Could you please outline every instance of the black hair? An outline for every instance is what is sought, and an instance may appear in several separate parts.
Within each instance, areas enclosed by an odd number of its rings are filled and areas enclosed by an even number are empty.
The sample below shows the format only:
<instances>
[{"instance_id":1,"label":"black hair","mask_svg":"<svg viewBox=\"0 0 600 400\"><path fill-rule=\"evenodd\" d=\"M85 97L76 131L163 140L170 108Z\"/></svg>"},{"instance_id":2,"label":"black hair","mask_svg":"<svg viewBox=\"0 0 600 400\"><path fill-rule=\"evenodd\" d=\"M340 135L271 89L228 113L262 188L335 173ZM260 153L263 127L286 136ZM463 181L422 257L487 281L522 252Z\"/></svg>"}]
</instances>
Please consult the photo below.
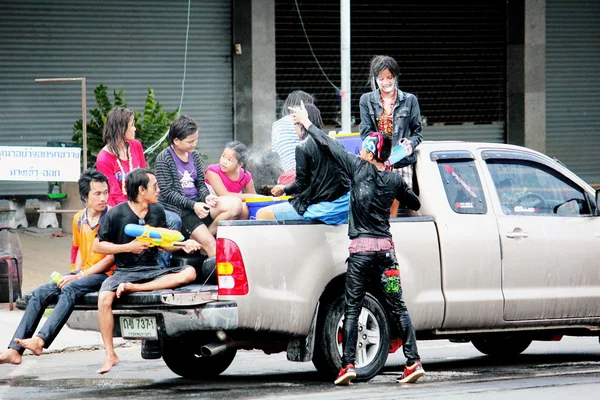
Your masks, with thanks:
<instances>
[{"instance_id":1,"label":"black hair","mask_svg":"<svg viewBox=\"0 0 600 400\"><path fill-rule=\"evenodd\" d=\"M282 117L289 115L290 113L289 107L299 107L301 104L301 100L305 104L314 104L314 100L313 96L301 90L297 90L290 93L282 105L281 114Z\"/></svg>"},{"instance_id":2,"label":"black hair","mask_svg":"<svg viewBox=\"0 0 600 400\"><path fill-rule=\"evenodd\" d=\"M139 188L140 186L146 189L148 188L149 180L148 174L155 175L152 171L146 168L138 168L129 173L126 180L126 185L127 197L129 201L135 202L139 193Z\"/></svg>"},{"instance_id":3,"label":"black hair","mask_svg":"<svg viewBox=\"0 0 600 400\"><path fill-rule=\"evenodd\" d=\"M111 110L108 115L105 124L103 132L103 142L112 153L118 158L120 157L119 152L119 146L123 141L127 147L128 145L125 134L130 120L134 115L133 111L127 108L121 107L116 107Z\"/></svg>"},{"instance_id":4,"label":"black hair","mask_svg":"<svg viewBox=\"0 0 600 400\"><path fill-rule=\"evenodd\" d=\"M400 72L399 67L395 59L389 56L379 55L372 58L370 65L369 83L373 91L377 89L376 80L380 73L385 70L388 69L394 78L397 78ZM397 79L396 82L397 85Z\"/></svg>"},{"instance_id":5,"label":"black hair","mask_svg":"<svg viewBox=\"0 0 600 400\"><path fill-rule=\"evenodd\" d=\"M104 182L110 190L107 177L102 173L96 169L91 168L84 171L81 175L78 181L79 192L80 198L85 205L88 198L91 187L91 181L103 183Z\"/></svg>"},{"instance_id":6,"label":"black hair","mask_svg":"<svg viewBox=\"0 0 600 400\"><path fill-rule=\"evenodd\" d=\"M169 144L172 145L175 139L183 140L189 136L197 132L199 129L197 121L190 117L186 115L181 115L171 124L167 138Z\"/></svg>"},{"instance_id":7,"label":"black hair","mask_svg":"<svg viewBox=\"0 0 600 400\"><path fill-rule=\"evenodd\" d=\"M308 114L308 118L317 128L322 129L323 123L320 111L314 104L305 104L305 108ZM304 127L305 126L301 126L302 138L305 138L308 133Z\"/></svg>"},{"instance_id":8,"label":"black hair","mask_svg":"<svg viewBox=\"0 0 600 400\"><path fill-rule=\"evenodd\" d=\"M242 166L246 165L248 149L246 145L238 141L232 141L230 142L229 142L225 145L225 149L229 149L233 150L236 154L236 159L237 157L238 163L242 163Z\"/></svg>"},{"instance_id":9,"label":"black hair","mask_svg":"<svg viewBox=\"0 0 600 400\"><path fill-rule=\"evenodd\" d=\"M381 134L383 137L382 147L380 156L383 161L387 161L390 156L392 148L392 137L385 134Z\"/></svg>"}]
</instances>

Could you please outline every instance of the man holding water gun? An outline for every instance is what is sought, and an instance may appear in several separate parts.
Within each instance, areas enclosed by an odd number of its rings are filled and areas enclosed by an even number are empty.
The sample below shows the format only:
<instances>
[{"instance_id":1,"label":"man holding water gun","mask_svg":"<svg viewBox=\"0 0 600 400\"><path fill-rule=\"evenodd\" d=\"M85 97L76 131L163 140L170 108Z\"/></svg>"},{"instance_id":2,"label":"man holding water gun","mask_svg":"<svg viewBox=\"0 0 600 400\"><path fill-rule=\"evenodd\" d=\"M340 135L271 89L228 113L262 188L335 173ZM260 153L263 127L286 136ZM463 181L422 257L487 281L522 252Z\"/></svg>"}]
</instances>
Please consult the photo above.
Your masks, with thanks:
<instances>
[{"instance_id":1,"label":"man holding water gun","mask_svg":"<svg viewBox=\"0 0 600 400\"><path fill-rule=\"evenodd\" d=\"M93 248L96 253L114 255L117 267L113 275L104 281L100 289L98 301L99 325L106 352L105 360L98 373L103 374L108 372L120 362L114 350L113 339L114 320L112 310L113 301L125 293L174 288L193 281L196 277L195 269L191 266L173 267L166 269L160 268L157 262L158 247L164 250L171 251L181 248L188 253L199 250L201 246L195 240L188 240L180 243L181 247L174 247L171 239L156 243L156 240L138 240L126 233L126 225L131 224L161 228L167 228L165 213L161 205L157 204L159 191L155 174L146 169L136 169L127 176L126 186L128 201L117 205L109 211L94 242ZM140 228L140 233L146 232L151 239L152 229ZM160 229L154 232L160 235ZM128 228L129 233L134 233Z\"/></svg>"}]
</instances>

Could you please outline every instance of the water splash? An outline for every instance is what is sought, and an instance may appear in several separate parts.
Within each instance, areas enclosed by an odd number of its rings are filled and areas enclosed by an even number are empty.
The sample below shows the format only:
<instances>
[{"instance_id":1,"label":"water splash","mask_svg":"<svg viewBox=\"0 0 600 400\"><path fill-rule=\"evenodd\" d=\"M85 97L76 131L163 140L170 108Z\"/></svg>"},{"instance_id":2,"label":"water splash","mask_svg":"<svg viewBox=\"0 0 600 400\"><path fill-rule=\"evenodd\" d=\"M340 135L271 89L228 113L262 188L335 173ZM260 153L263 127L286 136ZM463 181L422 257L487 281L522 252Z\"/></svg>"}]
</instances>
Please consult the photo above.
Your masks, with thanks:
<instances>
[{"instance_id":1,"label":"water splash","mask_svg":"<svg viewBox=\"0 0 600 400\"><path fill-rule=\"evenodd\" d=\"M280 159L278 154L268 149L255 147L250 147L248 151L248 156L245 169L251 173L253 178L255 188L258 194L271 195L270 190L273 186L277 184L277 180L283 171Z\"/></svg>"}]
</instances>

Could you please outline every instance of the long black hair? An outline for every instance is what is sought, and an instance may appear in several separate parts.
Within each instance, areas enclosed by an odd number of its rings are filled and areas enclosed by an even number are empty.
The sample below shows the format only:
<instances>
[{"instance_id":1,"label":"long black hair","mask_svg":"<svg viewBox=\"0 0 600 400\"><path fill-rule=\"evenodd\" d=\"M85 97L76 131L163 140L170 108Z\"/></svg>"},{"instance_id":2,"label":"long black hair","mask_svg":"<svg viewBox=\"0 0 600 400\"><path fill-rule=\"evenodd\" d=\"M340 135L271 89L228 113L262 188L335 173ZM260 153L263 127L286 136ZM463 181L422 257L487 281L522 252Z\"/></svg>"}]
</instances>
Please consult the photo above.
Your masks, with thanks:
<instances>
[{"instance_id":1,"label":"long black hair","mask_svg":"<svg viewBox=\"0 0 600 400\"><path fill-rule=\"evenodd\" d=\"M369 83L373 91L377 89L376 79L382 71L388 69L394 78L396 78L396 86L397 84L397 78L400 72L399 67L395 59L389 56L378 55L372 58L370 66Z\"/></svg>"},{"instance_id":2,"label":"long black hair","mask_svg":"<svg viewBox=\"0 0 600 400\"><path fill-rule=\"evenodd\" d=\"M320 111L314 104L305 104L305 108L308 114L308 118L317 128L322 129L323 127L323 123ZM302 139L304 139L308 134L304 126L300 126L302 134Z\"/></svg>"},{"instance_id":3,"label":"long black hair","mask_svg":"<svg viewBox=\"0 0 600 400\"><path fill-rule=\"evenodd\" d=\"M112 153L119 159L119 145L124 142L127 147L128 145L125 134L130 120L134 115L133 111L127 108L121 107L116 107L111 110L108 115L106 121L103 132L103 142Z\"/></svg>"},{"instance_id":4,"label":"long black hair","mask_svg":"<svg viewBox=\"0 0 600 400\"><path fill-rule=\"evenodd\" d=\"M281 114L282 117L289 115L290 113L289 107L299 107L303 101L305 105L306 104L314 104L314 100L313 96L301 90L297 90L290 93L282 105Z\"/></svg>"}]
</instances>

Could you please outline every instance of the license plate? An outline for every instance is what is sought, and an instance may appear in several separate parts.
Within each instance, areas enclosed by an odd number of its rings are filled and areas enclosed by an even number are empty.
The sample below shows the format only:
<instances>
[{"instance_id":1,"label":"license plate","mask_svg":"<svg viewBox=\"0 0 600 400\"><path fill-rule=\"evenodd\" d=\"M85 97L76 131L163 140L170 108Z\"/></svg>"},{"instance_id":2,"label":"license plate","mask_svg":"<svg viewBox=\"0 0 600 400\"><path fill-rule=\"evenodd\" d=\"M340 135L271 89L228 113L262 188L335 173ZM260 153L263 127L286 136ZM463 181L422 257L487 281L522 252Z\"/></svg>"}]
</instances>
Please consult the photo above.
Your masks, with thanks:
<instances>
[{"instance_id":1,"label":"license plate","mask_svg":"<svg viewBox=\"0 0 600 400\"><path fill-rule=\"evenodd\" d=\"M158 338L157 331L156 317L120 317L121 336L124 338Z\"/></svg>"}]
</instances>

